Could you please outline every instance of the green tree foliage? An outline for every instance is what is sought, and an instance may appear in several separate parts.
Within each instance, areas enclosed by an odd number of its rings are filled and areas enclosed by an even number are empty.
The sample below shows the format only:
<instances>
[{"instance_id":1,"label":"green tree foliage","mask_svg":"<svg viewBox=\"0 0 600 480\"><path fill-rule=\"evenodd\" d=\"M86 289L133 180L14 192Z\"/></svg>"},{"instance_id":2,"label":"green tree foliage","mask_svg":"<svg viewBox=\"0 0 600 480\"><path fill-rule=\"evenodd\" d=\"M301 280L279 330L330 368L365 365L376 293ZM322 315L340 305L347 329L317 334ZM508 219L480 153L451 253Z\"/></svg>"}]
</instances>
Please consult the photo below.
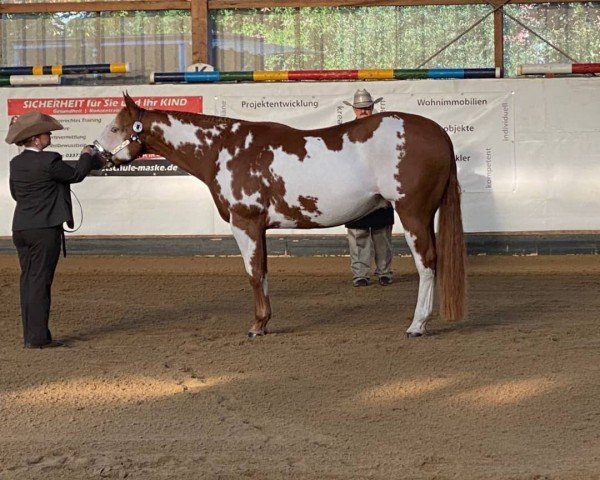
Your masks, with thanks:
<instances>
[{"instance_id":1,"label":"green tree foliage","mask_svg":"<svg viewBox=\"0 0 600 480\"><path fill-rule=\"evenodd\" d=\"M504 34L505 40L505 62L507 73L514 76L518 65L526 63L594 63L600 62L600 5L597 1L591 3L519 5L505 7L507 13L519 21L567 54L567 57L552 47L518 23L508 17L505 22Z\"/></svg>"},{"instance_id":2,"label":"green tree foliage","mask_svg":"<svg viewBox=\"0 0 600 480\"><path fill-rule=\"evenodd\" d=\"M395 6L244 9L211 11L212 62L218 69L231 70L375 69L452 67L473 68L494 66L493 23L492 6L474 5L400 7ZM167 11L101 12L69 12L52 14L4 15L0 20L0 63L7 65L130 62L136 71L177 70L190 63L191 18L189 11ZM600 2L562 4L506 5L504 31L505 70L509 76L516 73L517 65L524 63L577 62L600 62ZM509 17L513 17L565 52L566 57ZM428 58L447 45L446 49L427 62ZM451 42L468 30L457 42Z\"/></svg>"},{"instance_id":3,"label":"green tree foliage","mask_svg":"<svg viewBox=\"0 0 600 480\"><path fill-rule=\"evenodd\" d=\"M0 57L4 65L33 65L111 63L130 62L133 70L141 73L153 70L178 70L191 62L190 42L191 24L189 11L169 10L163 11L72 12L45 14L21 14L7 15L0 20L2 40Z\"/></svg>"},{"instance_id":4,"label":"green tree foliage","mask_svg":"<svg viewBox=\"0 0 600 480\"><path fill-rule=\"evenodd\" d=\"M416 68L456 67L471 68L494 66L493 24L492 7L488 5L458 5L454 6L301 8L284 8L241 10L221 10L211 13L216 39L225 36L236 39L235 45L262 57L261 68L270 70L323 69ZM557 46L579 62L600 62L600 3L591 3L519 5L505 7L505 11ZM564 56L509 18L505 17L504 39L505 45L505 69L510 74L515 74L517 65L523 63L569 62ZM425 63L428 58L484 17L483 21L438 55ZM242 56L235 69L247 69ZM227 53L218 51L215 60L217 64Z\"/></svg>"},{"instance_id":5,"label":"green tree foliage","mask_svg":"<svg viewBox=\"0 0 600 480\"><path fill-rule=\"evenodd\" d=\"M488 6L472 5L466 6L393 7L285 8L240 11L224 10L216 11L212 16L217 33L239 37L241 42L245 38L261 37L267 45L280 50L264 57L264 68L276 70L293 69L338 69L415 68L430 56L476 22L492 9ZM424 67L425 68L441 66L484 67L493 65L493 25L491 16Z\"/></svg>"}]
</instances>

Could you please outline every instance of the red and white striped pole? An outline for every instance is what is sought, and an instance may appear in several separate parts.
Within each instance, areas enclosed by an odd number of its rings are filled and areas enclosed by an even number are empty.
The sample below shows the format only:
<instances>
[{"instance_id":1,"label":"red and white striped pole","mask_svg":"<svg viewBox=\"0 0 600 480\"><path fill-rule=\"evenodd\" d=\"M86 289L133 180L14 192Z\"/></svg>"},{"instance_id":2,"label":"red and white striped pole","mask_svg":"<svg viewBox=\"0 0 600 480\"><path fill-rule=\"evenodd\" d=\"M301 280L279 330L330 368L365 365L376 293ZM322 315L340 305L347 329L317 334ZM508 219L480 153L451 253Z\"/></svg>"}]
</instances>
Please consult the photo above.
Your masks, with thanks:
<instances>
[{"instance_id":1,"label":"red and white striped pole","mask_svg":"<svg viewBox=\"0 0 600 480\"><path fill-rule=\"evenodd\" d=\"M594 63L576 64L578 63L568 64L553 63L549 64L524 64L517 67L517 75L521 76L524 75L538 75L555 74L559 75L580 74L589 74L600 73L600 63Z\"/></svg>"}]
</instances>

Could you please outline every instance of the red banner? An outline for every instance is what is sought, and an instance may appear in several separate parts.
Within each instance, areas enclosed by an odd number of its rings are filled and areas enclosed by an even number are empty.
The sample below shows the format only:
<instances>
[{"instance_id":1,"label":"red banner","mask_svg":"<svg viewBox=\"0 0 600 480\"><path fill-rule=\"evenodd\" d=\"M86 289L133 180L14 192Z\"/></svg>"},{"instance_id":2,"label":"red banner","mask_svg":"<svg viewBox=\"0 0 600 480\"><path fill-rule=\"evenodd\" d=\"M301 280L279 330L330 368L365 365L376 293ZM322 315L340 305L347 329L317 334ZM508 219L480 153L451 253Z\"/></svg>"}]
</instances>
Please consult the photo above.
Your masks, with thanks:
<instances>
[{"instance_id":1,"label":"red banner","mask_svg":"<svg viewBox=\"0 0 600 480\"><path fill-rule=\"evenodd\" d=\"M55 116L62 115L116 114L125 105L123 97L92 97L72 98L18 98L8 99L8 116L19 115L32 111L37 111ZM134 101L141 107L146 109L169 110L182 111L202 114L203 108L202 96L148 96L146 97L133 97Z\"/></svg>"}]
</instances>

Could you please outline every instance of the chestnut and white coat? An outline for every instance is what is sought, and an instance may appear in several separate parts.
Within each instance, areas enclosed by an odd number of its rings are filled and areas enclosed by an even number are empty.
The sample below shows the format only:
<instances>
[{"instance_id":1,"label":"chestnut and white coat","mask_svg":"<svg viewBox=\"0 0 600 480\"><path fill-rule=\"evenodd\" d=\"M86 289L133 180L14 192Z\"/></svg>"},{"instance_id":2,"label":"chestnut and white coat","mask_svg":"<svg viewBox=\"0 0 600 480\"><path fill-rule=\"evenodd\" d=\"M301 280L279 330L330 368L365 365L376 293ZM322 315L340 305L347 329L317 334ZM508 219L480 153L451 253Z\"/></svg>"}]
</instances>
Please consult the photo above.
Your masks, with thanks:
<instances>
[{"instance_id":1,"label":"chestnut and white coat","mask_svg":"<svg viewBox=\"0 0 600 480\"><path fill-rule=\"evenodd\" d=\"M421 336L432 313L436 275L441 289L440 313L448 320L458 320L463 317L465 305L464 243L460 204L460 192L452 143L445 131L437 123L421 116L397 112L381 113L333 127L311 130L300 130L273 122L255 122L198 114L142 109L125 93L125 106L97 140L114 164L128 163L146 152L158 154L204 182L209 188L220 216L229 223L240 250L254 291L255 319L248 334L252 336L265 334L271 311L268 292L266 230L278 228L316 228L340 225L361 217L389 202L393 205L404 227L406 240L414 257L420 280L414 318L407 331L408 336ZM436 239L434 231L434 215L439 210L439 232Z\"/></svg>"}]
</instances>

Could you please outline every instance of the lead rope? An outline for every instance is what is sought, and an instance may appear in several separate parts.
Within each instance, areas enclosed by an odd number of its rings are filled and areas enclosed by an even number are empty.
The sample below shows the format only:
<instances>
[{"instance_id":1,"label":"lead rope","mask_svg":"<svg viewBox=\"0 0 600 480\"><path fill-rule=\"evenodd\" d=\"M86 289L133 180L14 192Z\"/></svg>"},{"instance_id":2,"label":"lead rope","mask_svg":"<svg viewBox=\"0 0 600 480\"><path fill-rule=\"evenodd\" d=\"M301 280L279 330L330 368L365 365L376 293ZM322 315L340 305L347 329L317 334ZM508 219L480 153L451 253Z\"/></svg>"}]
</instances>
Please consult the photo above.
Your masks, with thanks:
<instances>
[{"instance_id":1,"label":"lead rope","mask_svg":"<svg viewBox=\"0 0 600 480\"><path fill-rule=\"evenodd\" d=\"M61 240L63 252L63 257L67 257L66 242L65 233L73 233L78 231L81 227L83 223L83 210L82 205L75 193L70 189L71 196L75 198L79 207L80 213L80 220L79 224L76 228L69 230L63 226L61 233Z\"/></svg>"}]
</instances>

